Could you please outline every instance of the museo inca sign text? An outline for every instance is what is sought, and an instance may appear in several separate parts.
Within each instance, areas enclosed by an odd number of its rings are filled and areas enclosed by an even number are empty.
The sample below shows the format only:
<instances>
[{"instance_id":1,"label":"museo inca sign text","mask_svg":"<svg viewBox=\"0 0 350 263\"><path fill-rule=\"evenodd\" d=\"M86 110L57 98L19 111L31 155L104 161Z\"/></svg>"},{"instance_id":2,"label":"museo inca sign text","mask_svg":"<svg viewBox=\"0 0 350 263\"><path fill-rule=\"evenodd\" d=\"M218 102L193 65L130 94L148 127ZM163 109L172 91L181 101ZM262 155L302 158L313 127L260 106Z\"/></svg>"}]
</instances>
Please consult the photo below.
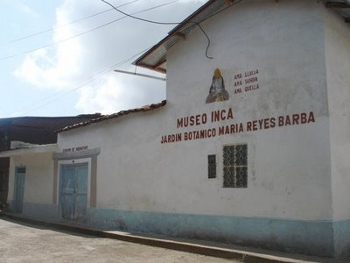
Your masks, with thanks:
<instances>
[{"instance_id":1,"label":"museo inca sign text","mask_svg":"<svg viewBox=\"0 0 350 263\"><path fill-rule=\"evenodd\" d=\"M177 118L176 123L176 128L180 131L161 136L161 144L176 143L174 142L189 141L203 139L246 132L256 132L254 131L273 129L279 127L298 125L302 125L315 122L315 117L313 112L305 113L305 112L266 118L254 120L250 120L246 122L235 122L234 112L231 107L227 109L224 109L213 111L209 113L202 113L194 115ZM216 127L207 127L214 123L217 124L225 124L223 125L216 125Z\"/></svg>"}]
</instances>

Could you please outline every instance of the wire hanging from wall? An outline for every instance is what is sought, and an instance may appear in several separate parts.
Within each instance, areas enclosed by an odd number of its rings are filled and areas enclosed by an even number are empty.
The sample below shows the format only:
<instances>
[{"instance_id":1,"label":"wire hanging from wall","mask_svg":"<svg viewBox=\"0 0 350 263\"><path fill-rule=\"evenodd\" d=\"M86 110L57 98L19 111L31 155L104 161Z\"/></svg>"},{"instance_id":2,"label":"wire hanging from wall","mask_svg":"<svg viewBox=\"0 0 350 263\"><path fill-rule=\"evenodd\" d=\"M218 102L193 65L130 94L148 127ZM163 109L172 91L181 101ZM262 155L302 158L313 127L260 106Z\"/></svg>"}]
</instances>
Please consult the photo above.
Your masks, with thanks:
<instances>
[{"instance_id":1,"label":"wire hanging from wall","mask_svg":"<svg viewBox=\"0 0 350 263\"><path fill-rule=\"evenodd\" d=\"M149 23L160 25L179 25L183 23L179 22L163 22L155 21L138 17L131 15L120 10L110 3L104 0L100 0L103 2L111 6L112 8L126 16L136 20L138 20ZM213 59L213 57L208 56L208 50L210 46L210 41L209 37L200 24L196 22L190 21L190 23L192 23L198 26L205 36L208 42L205 55L208 59Z\"/></svg>"},{"instance_id":2,"label":"wire hanging from wall","mask_svg":"<svg viewBox=\"0 0 350 263\"><path fill-rule=\"evenodd\" d=\"M112 7L112 8L128 17L145 22L150 23L161 25L178 25L185 24L182 22L163 22L155 21L138 17L131 15L120 10L110 3L105 0L100 0L103 2ZM211 44L211 43L210 39L208 35L205 31L200 24L200 23L192 21L189 21L185 23L192 23L196 25L202 32L205 36L207 40L207 45L205 53L205 56L209 59L213 59L213 57L209 56L208 53L209 48ZM227 3L226 0L225 1L225 2L228 6L225 8L217 12L212 15L201 21L202 22L220 13L236 4L237 4L243 1L244 0L239 0L235 3L234 0L229 0Z\"/></svg>"}]
</instances>

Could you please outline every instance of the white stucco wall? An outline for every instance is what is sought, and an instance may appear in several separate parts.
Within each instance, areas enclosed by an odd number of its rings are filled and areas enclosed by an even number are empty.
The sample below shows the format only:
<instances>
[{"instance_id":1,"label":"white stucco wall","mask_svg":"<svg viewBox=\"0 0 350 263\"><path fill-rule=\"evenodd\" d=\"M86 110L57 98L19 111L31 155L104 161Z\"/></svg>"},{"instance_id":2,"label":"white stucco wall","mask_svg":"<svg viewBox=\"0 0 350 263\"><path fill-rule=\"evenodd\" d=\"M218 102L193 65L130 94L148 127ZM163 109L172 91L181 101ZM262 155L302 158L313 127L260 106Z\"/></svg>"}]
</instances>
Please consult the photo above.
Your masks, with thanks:
<instances>
[{"instance_id":1,"label":"white stucco wall","mask_svg":"<svg viewBox=\"0 0 350 263\"><path fill-rule=\"evenodd\" d=\"M62 150L66 148L77 147L86 145L91 149L100 147L101 152L98 156L97 173L97 207L131 210L161 211L162 207L152 204L147 205L147 200L155 200L152 202L161 203L165 202L161 195L157 194L159 179L162 175L158 172L157 168L162 154L159 150L159 137L161 133L153 128L159 127L159 123L163 109L156 111L158 112L133 114L120 118L89 126L83 129L77 129L59 134L59 145Z\"/></svg>"},{"instance_id":2,"label":"white stucco wall","mask_svg":"<svg viewBox=\"0 0 350 263\"><path fill-rule=\"evenodd\" d=\"M185 170L195 177L201 167L203 183L208 186L208 200L203 201L202 206L211 208L207 212L237 215L300 219L332 219L329 141L324 38L323 25L323 4L313 1L244 1L201 25L212 41L208 51L213 60L205 58L206 39L201 31L195 30L183 41L168 52L167 92L168 110L173 113L163 126L169 127L168 133L176 131L176 118L233 107L236 123L284 115L311 111L315 114L316 122L312 124L289 126L243 133L218 138L214 140L203 140L174 146L184 148L181 158L192 158ZM219 177L214 188L212 182L205 181L205 154L217 153L218 163L222 164L222 145L247 141L249 149L249 189L221 189L222 177ZM230 97L228 101L209 104L204 104L215 68L220 68ZM234 94L234 75L258 69L259 90ZM198 210L201 203L201 199L198 203L192 203ZM203 189L197 180L198 192ZM165 145L164 148L173 148L174 145ZM207 126L221 126L213 123ZM222 173L220 165L217 170ZM193 127L187 130L199 129Z\"/></svg>"},{"instance_id":3,"label":"white stucco wall","mask_svg":"<svg viewBox=\"0 0 350 263\"><path fill-rule=\"evenodd\" d=\"M209 59L205 55L207 41L201 30L195 29L167 52L167 103L164 107L148 112L133 113L60 133L58 139L59 152L63 153L80 147L96 153L90 167L97 160L96 208L87 209L90 223L118 229L214 239L229 241L316 255L349 257L349 222L339 221L349 218L350 209L346 201L349 196L347 192L349 166L346 154L349 150L349 127L348 90L343 89L349 82L349 27L320 2L310 0L270 1L245 0L200 24L210 38ZM223 145L248 144L248 188L223 188ZM229 98L225 101L206 103L214 72L218 68L221 72ZM184 136L190 132L215 130L217 136L187 141ZM208 158L212 154L216 154L217 174L216 179L208 179ZM232 125L236 127L242 124L242 131L220 134L220 128ZM198 124L180 125L182 118L198 118ZM217 121L211 120L212 113L219 111L224 115ZM239 84L239 79L244 83L252 77L257 77L251 84ZM177 141L171 141L171 134L182 137ZM255 85L253 90L245 90L250 85ZM89 184L94 182L90 173ZM291 123L286 122L287 117L292 118Z\"/></svg>"},{"instance_id":4,"label":"white stucco wall","mask_svg":"<svg viewBox=\"0 0 350 263\"><path fill-rule=\"evenodd\" d=\"M9 189L8 199L9 201L13 200L14 196L14 191L15 187L14 185L15 171L16 167L26 167L25 181L24 192L24 197L23 201L26 203L49 204L52 204L53 171L53 163L52 158L53 152L48 153L28 153L21 155L15 155L11 157L10 162Z\"/></svg>"},{"instance_id":5,"label":"white stucco wall","mask_svg":"<svg viewBox=\"0 0 350 263\"><path fill-rule=\"evenodd\" d=\"M334 220L341 220L350 219L350 203L349 205L350 195L349 189L350 181L350 164L349 160L350 144L350 73L350 25L345 23L343 19L330 10L325 10L325 17L326 49L327 67L327 72L329 104L330 126L332 165L333 204L334 216Z\"/></svg>"},{"instance_id":6,"label":"white stucco wall","mask_svg":"<svg viewBox=\"0 0 350 263\"><path fill-rule=\"evenodd\" d=\"M209 55L215 57L211 60L205 57L206 39L198 29L193 31L184 42L180 43L168 52L167 95L168 104L162 109L147 113L138 113L59 134L59 145L61 149L86 145L90 148L101 147L101 153L98 157L97 188L97 206L122 210L151 211L185 214L201 214L246 217L278 218L308 220L328 220L332 218L328 119L323 28L323 6L313 1L251 1L247 0L202 24L211 40ZM242 122L245 127L249 121L292 114L313 112L316 121L308 124L287 126L251 131L211 138L166 144L160 144L163 135L209 128L218 128L223 125ZM223 166L222 148L225 144L248 143L248 189L223 188ZM212 111L232 108L235 119L228 121L210 122L187 128L177 128L177 118L206 113L209 117ZM215 68L220 68L231 100L209 104L205 103ZM259 90L234 94L233 75L257 69ZM216 154L218 178L209 180L207 176L207 154Z\"/></svg>"},{"instance_id":7,"label":"white stucco wall","mask_svg":"<svg viewBox=\"0 0 350 263\"><path fill-rule=\"evenodd\" d=\"M350 43L349 26L320 2L309 0L272 1L268 0L244 0L200 24L210 39L208 54L212 59L206 58L205 49L208 43L202 31L197 28L191 31L184 40L167 51L167 104L163 107L147 112L132 113L59 133L57 148L18 150L11 155L9 193L9 201L13 198L15 166L26 166L24 201L24 213L54 218L61 217L59 191L61 164L88 163L87 188L88 207L84 223L107 228L209 239L317 255L348 257L350 213L348 186L350 169L347 156L349 149L349 97ZM223 188L223 145L248 144L248 188ZM214 72L218 68L221 72L229 98L225 101L206 103ZM189 140L185 138L187 133L208 130L217 132L214 137ZM216 154L217 177L208 180L208 155ZM220 135L221 127L232 126L243 130ZM180 126L182 118L198 118L198 123ZM211 120L212 112L223 113L219 120ZM180 135L179 141L171 141L171 135ZM252 77L256 79L250 84L244 83ZM245 89L250 85L255 85L253 90Z\"/></svg>"}]
</instances>

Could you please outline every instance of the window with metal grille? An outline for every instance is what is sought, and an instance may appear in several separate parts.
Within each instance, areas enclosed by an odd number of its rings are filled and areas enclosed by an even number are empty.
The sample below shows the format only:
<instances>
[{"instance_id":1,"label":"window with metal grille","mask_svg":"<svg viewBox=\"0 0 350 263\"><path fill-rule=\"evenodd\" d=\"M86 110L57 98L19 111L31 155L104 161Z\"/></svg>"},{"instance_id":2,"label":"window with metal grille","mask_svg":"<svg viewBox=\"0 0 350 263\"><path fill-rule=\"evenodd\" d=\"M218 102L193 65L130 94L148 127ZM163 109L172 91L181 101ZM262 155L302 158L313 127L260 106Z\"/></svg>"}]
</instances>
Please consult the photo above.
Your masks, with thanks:
<instances>
[{"instance_id":1,"label":"window with metal grille","mask_svg":"<svg viewBox=\"0 0 350 263\"><path fill-rule=\"evenodd\" d=\"M239 144L237 145L223 146L223 171L224 175L223 186L225 188L247 188L248 170L247 164L248 164L247 160L248 150L247 144Z\"/></svg>"},{"instance_id":2,"label":"window with metal grille","mask_svg":"<svg viewBox=\"0 0 350 263\"><path fill-rule=\"evenodd\" d=\"M208 155L208 177L209 179L216 178L216 155Z\"/></svg>"}]
</instances>

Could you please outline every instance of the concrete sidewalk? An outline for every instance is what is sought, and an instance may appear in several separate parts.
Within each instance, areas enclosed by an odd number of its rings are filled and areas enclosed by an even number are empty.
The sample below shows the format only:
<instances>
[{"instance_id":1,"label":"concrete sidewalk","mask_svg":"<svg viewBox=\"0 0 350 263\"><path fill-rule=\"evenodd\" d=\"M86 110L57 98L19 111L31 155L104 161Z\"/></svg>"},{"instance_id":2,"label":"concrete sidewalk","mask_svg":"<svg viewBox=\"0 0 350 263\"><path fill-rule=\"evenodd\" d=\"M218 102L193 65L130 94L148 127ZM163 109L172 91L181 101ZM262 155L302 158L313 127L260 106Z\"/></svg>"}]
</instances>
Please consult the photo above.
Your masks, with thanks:
<instances>
[{"instance_id":1,"label":"concrete sidewalk","mask_svg":"<svg viewBox=\"0 0 350 263\"><path fill-rule=\"evenodd\" d=\"M102 237L116 239L129 242L158 247L187 252L222 258L229 259L233 259L244 262L289 262L293 263L298 262L323 262L327 263L342 262L349 262L331 259L305 256L265 250L242 247L234 245L206 241L175 238L139 233L132 233L117 231L107 231L99 229L87 227L73 222L49 221L45 221L35 218L31 218L16 214L4 212L1 212L0 214L3 219L10 219L30 224L39 225L51 228L75 232Z\"/></svg>"}]
</instances>

